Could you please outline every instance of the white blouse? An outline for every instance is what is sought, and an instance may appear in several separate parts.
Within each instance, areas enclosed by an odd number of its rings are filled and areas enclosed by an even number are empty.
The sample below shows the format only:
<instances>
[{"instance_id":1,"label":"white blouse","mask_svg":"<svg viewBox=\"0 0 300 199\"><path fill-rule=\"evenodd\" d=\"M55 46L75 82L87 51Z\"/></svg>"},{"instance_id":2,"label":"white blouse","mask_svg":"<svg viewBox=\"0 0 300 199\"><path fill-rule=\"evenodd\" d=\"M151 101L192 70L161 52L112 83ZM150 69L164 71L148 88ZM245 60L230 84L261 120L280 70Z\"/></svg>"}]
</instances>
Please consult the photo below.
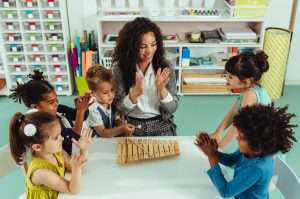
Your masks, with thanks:
<instances>
[{"instance_id":1,"label":"white blouse","mask_svg":"<svg viewBox=\"0 0 300 199\"><path fill-rule=\"evenodd\" d=\"M136 118L140 118L144 119L154 117L158 115L160 115L159 107L160 103L167 103L172 101L173 99L172 95L168 92L166 97L164 99L160 99L160 95L155 84L155 75L153 67L151 63L146 72L144 76L144 93L138 97L137 102L136 104L132 103L132 102L129 97L129 94L125 97L123 102L126 107L134 110L130 112L129 112L128 116ZM143 72L137 66L137 71L141 73ZM134 109L133 108L137 106L138 107Z\"/></svg>"}]
</instances>

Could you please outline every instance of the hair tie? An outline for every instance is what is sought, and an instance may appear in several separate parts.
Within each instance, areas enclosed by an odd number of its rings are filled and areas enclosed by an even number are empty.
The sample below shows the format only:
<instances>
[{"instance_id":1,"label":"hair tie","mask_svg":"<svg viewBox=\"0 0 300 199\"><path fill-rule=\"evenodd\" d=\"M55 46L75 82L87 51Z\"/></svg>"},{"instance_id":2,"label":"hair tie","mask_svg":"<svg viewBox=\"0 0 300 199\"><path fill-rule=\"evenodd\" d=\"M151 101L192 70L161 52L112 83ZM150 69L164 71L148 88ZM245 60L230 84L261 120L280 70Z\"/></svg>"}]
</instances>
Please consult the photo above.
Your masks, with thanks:
<instances>
[{"instance_id":1,"label":"hair tie","mask_svg":"<svg viewBox=\"0 0 300 199\"><path fill-rule=\"evenodd\" d=\"M22 114L22 115L18 120L19 123L22 123L25 117L26 116Z\"/></svg>"},{"instance_id":2,"label":"hair tie","mask_svg":"<svg viewBox=\"0 0 300 199\"><path fill-rule=\"evenodd\" d=\"M36 126L34 124L30 123L28 124L26 124L24 128L24 134L29 137L31 137L35 135L37 131Z\"/></svg>"}]
</instances>

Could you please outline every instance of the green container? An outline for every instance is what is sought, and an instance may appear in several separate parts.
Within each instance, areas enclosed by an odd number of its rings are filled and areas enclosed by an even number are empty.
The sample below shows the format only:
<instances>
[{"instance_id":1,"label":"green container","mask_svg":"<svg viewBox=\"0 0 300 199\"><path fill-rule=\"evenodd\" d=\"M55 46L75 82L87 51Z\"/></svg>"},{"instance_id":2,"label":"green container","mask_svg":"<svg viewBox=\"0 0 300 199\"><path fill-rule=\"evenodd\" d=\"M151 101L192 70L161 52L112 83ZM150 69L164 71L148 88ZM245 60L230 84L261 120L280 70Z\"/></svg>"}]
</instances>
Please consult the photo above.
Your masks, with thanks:
<instances>
[{"instance_id":1,"label":"green container","mask_svg":"<svg viewBox=\"0 0 300 199\"><path fill-rule=\"evenodd\" d=\"M85 77L75 77L75 81L76 85L79 95L80 96L84 95L86 91L87 92L89 90L88 87Z\"/></svg>"},{"instance_id":2,"label":"green container","mask_svg":"<svg viewBox=\"0 0 300 199\"><path fill-rule=\"evenodd\" d=\"M268 0L235 0L235 6L248 6L252 5L265 6L268 4Z\"/></svg>"}]
</instances>

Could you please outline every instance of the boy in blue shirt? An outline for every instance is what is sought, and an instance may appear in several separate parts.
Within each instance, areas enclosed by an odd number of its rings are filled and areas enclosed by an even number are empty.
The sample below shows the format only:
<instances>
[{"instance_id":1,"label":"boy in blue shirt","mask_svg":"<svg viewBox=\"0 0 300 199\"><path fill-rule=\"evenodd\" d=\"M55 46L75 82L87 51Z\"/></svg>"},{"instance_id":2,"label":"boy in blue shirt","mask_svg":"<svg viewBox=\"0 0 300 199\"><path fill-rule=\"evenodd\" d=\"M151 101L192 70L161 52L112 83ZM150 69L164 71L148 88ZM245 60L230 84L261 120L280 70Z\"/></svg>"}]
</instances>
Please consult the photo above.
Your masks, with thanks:
<instances>
[{"instance_id":1,"label":"boy in blue shirt","mask_svg":"<svg viewBox=\"0 0 300 199\"><path fill-rule=\"evenodd\" d=\"M272 155L279 152L285 153L289 151L296 140L293 128L297 127L297 125L290 124L290 119L296 116L287 112L287 107L277 108L273 104L268 106L260 105L248 106L240 110L233 120L234 127L238 134L237 140L239 145L239 150L231 154L225 154L218 151L218 145L216 140L211 138L205 132L198 135L195 143L203 152L208 158L211 167L207 172L211 180L218 190L222 197L233 197L237 199L265 199L269 198L268 192L268 188L273 172L273 160ZM219 163L234 168L234 176L232 180L228 182L221 171Z\"/></svg>"}]
</instances>

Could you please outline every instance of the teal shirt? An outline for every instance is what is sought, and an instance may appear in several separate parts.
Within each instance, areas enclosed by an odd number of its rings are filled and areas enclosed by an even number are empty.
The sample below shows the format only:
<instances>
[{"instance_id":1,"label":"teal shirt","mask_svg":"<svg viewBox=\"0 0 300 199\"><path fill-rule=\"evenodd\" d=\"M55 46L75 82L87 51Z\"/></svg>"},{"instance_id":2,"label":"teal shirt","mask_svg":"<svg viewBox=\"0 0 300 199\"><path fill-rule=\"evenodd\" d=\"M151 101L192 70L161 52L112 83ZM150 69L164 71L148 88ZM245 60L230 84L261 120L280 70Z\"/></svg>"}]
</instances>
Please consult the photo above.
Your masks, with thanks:
<instances>
[{"instance_id":1,"label":"teal shirt","mask_svg":"<svg viewBox=\"0 0 300 199\"><path fill-rule=\"evenodd\" d=\"M222 197L226 198L230 197L234 197L236 199L269 199L268 188L269 184L273 174L273 159L271 155L264 156L255 158L249 158L238 151L237 152L230 154L219 153L219 162L224 165L234 168L234 176L231 181L227 181L224 176L221 169L219 164L212 166L207 172L212 182L215 186Z\"/></svg>"},{"instance_id":2,"label":"teal shirt","mask_svg":"<svg viewBox=\"0 0 300 199\"><path fill-rule=\"evenodd\" d=\"M267 105L272 103L272 101L265 88L261 86L257 85L249 89L252 91L256 94L257 102L257 104ZM244 95L243 97L242 93L238 98L237 101L238 106L239 104L239 109L241 108L241 104L243 100Z\"/></svg>"}]
</instances>

